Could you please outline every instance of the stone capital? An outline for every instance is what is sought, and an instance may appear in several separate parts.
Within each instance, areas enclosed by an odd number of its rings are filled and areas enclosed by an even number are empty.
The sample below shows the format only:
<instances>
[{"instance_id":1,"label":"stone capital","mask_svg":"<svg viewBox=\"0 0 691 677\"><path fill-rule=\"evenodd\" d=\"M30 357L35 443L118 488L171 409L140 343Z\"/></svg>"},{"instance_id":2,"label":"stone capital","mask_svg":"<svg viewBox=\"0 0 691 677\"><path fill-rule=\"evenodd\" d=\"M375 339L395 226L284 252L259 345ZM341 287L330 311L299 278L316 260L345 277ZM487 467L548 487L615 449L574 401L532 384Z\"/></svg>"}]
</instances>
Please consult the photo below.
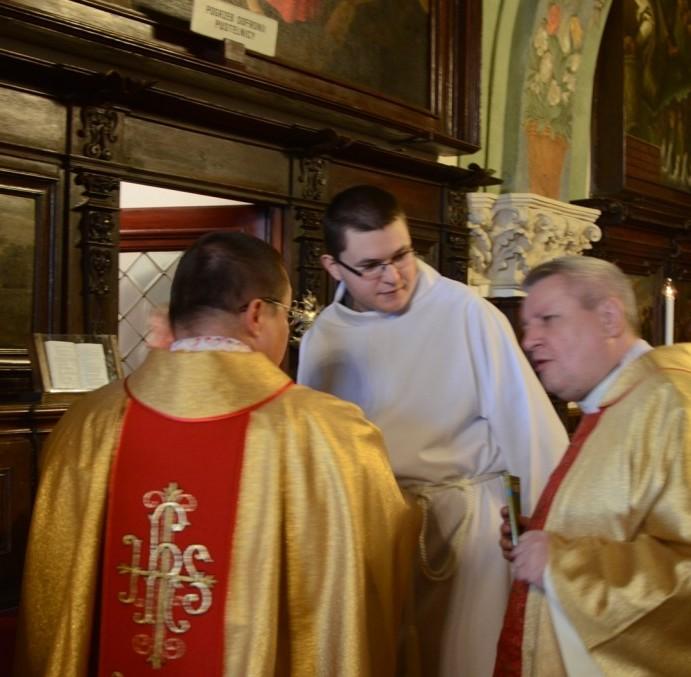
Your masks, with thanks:
<instances>
[{"instance_id":1,"label":"stone capital","mask_svg":"<svg viewBox=\"0 0 691 677\"><path fill-rule=\"evenodd\" d=\"M595 223L601 211L562 202L535 194L511 193L497 195L488 193L468 193L468 225L470 233L470 255L469 284L477 287L483 296L498 297L523 296L521 285L528 271L539 264L564 255L580 255L601 238L601 230Z\"/></svg>"}]
</instances>

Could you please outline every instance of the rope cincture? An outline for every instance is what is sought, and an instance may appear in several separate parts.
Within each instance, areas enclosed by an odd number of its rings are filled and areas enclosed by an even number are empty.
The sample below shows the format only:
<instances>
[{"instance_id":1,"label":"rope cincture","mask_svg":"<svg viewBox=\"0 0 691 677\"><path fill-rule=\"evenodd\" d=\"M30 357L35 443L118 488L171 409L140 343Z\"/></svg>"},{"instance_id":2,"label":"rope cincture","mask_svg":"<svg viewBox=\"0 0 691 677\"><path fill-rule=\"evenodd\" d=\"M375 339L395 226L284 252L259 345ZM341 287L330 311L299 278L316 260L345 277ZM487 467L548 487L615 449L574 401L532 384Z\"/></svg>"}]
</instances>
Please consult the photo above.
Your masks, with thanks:
<instances>
[{"instance_id":1,"label":"rope cincture","mask_svg":"<svg viewBox=\"0 0 691 677\"><path fill-rule=\"evenodd\" d=\"M433 496L439 492L454 489L464 493L478 484L486 482L501 476L501 471L479 475L471 478L460 478L433 483L429 482L420 483L402 484L403 488L413 495L422 512L422 523L418 540L422 572L429 580L440 582L447 580L454 574L457 566L457 555L465 538L474 513L474 501L468 500L468 508L460 520L449 543L447 555L439 568L433 568L429 560L427 546L427 532L430 508Z\"/></svg>"}]
</instances>

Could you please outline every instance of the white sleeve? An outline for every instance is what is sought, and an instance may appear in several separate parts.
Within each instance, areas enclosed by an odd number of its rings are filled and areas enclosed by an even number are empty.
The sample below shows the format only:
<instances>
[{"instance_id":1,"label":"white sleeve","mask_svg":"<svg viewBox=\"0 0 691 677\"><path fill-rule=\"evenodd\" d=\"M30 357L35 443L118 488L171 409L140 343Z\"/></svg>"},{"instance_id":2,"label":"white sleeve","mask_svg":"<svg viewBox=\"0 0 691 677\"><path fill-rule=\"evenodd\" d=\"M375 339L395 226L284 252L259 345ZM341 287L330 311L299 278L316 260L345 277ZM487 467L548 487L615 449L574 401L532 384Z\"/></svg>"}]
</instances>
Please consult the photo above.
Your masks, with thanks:
<instances>
[{"instance_id":1,"label":"white sleeve","mask_svg":"<svg viewBox=\"0 0 691 677\"><path fill-rule=\"evenodd\" d=\"M556 635L565 669L568 677L604 677L602 672L588 651L574 627L569 620L560 603L552 582L548 566L543 574L543 580L545 596Z\"/></svg>"},{"instance_id":2,"label":"white sleeve","mask_svg":"<svg viewBox=\"0 0 691 677\"><path fill-rule=\"evenodd\" d=\"M523 514L530 515L552 471L568 446L568 436L550 400L518 344L512 328L502 312L485 300L479 299L468 306L468 328L469 344L477 373L482 415L487 418L491 432L510 472L520 477Z\"/></svg>"},{"instance_id":3,"label":"white sleeve","mask_svg":"<svg viewBox=\"0 0 691 677\"><path fill-rule=\"evenodd\" d=\"M297 375L297 383L311 387L314 387L312 383L313 378L313 368L314 362L312 352L309 350L308 345L313 334L313 329L309 329L301 338L299 346L299 353Z\"/></svg>"}]
</instances>

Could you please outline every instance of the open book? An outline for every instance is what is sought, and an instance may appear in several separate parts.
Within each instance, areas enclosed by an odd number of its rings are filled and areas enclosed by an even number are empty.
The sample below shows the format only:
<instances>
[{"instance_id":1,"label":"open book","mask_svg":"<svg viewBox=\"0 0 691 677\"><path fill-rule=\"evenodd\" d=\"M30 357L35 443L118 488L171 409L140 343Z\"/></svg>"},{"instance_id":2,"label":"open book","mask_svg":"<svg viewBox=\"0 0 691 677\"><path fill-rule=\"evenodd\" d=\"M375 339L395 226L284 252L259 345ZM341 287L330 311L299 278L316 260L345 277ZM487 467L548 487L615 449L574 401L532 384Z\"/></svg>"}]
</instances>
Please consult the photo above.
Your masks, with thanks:
<instances>
[{"instance_id":1,"label":"open book","mask_svg":"<svg viewBox=\"0 0 691 677\"><path fill-rule=\"evenodd\" d=\"M77 343L61 340L46 340L44 344L52 388L58 390L92 390L107 384L109 380L104 349L102 343Z\"/></svg>"}]
</instances>

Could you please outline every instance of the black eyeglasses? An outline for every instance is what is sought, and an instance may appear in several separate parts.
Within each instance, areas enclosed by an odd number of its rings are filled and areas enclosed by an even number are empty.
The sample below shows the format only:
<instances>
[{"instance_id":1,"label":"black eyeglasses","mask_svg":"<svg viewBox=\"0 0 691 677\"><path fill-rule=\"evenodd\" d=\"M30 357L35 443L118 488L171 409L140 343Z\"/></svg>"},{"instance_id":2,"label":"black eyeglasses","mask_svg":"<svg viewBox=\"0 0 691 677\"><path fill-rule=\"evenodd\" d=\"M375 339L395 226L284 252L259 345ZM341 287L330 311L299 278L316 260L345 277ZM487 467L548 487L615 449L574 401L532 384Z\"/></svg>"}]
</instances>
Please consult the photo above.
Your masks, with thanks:
<instances>
[{"instance_id":1,"label":"black eyeglasses","mask_svg":"<svg viewBox=\"0 0 691 677\"><path fill-rule=\"evenodd\" d=\"M289 306L271 297L260 297L260 299L266 303L280 307L286 311L286 315L288 322L291 327L295 325L301 318L301 313L297 308ZM247 310L249 306L249 302L239 307L237 312L243 312Z\"/></svg>"},{"instance_id":2,"label":"black eyeglasses","mask_svg":"<svg viewBox=\"0 0 691 677\"><path fill-rule=\"evenodd\" d=\"M380 278L383 274L387 266L391 265L398 270L400 270L410 263L416 253L412 247L407 249L402 250L395 254L388 260L368 262L356 268L347 264L337 257L334 257L334 261L350 272L361 278L368 280L372 280Z\"/></svg>"}]
</instances>

